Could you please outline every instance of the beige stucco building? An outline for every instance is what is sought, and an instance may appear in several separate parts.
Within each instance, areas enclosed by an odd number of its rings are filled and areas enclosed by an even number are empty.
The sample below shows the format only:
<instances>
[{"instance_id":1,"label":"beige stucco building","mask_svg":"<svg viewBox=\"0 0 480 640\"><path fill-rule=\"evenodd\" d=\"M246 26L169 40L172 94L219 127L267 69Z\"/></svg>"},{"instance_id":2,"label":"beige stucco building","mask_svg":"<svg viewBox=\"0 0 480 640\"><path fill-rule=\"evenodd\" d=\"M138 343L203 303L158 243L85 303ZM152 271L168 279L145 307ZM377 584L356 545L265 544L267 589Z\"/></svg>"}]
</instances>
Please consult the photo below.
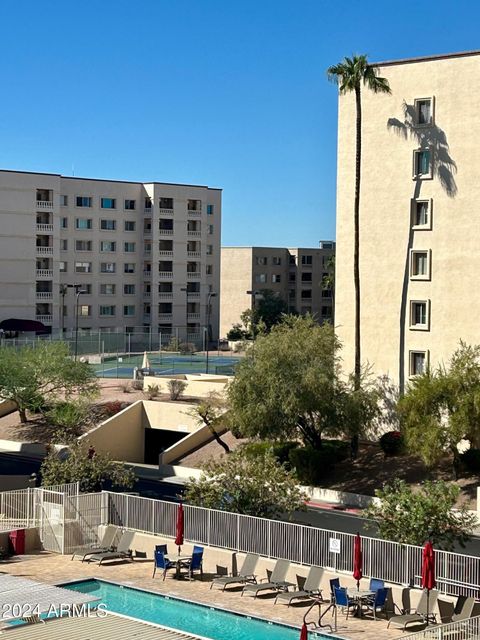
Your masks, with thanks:
<instances>
[{"instance_id":1,"label":"beige stucco building","mask_svg":"<svg viewBox=\"0 0 480 640\"><path fill-rule=\"evenodd\" d=\"M204 186L158 183L144 183L65 177L60 175L11 171L0 171L0 319L17 318L42 321L52 332L75 327L75 291L62 285L78 284L83 292L79 300L79 329L107 330L151 327L166 334L175 327L182 327L187 334L199 336L210 323L212 339L218 336L219 304L221 212L221 190Z\"/></svg>"},{"instance_id":2,"label":"beige stucco building","mask_svg":"<svg viewBox=\"0 0 480 640\"><path fill-rule=\"evenodd\" d=\"M387 373L402 386L428 363L433 366L448 359L461 339L471 343L480 343L478 285L480 228L476 220L480 191L479 171L480 153L479 105L480 101L480 52L465 53L380 63L379 74L387 78L391 88L391 96L363 91L362 166L360 228L361 324L362 361L370 363L375 373ZM347 369L353 370L354 356L353 219L355 156L355 95L344 95L339 98L337 219L336 304L335 316L338 333L344 344L343 355Z\"/></svg>"},{"instance_id":3,"label":"beige stucco building","mask_svg":"<svg viewBox=\"0 0 480 640\"><path fill-rule=\"evenodd\" d=\"M333 320L332 293L322 287L323 277L329 273L329 260L335 253L335 242L321 240L319 248L232 247L221 247L221 281L220 334L223 338L235 323L239 323L242 312L252 307L260 294L255 293L266 289L271 290L281 297L288 305L290 311L304 314L309 313L314 314L320 321Z\"/></svg>"}]
</instances>

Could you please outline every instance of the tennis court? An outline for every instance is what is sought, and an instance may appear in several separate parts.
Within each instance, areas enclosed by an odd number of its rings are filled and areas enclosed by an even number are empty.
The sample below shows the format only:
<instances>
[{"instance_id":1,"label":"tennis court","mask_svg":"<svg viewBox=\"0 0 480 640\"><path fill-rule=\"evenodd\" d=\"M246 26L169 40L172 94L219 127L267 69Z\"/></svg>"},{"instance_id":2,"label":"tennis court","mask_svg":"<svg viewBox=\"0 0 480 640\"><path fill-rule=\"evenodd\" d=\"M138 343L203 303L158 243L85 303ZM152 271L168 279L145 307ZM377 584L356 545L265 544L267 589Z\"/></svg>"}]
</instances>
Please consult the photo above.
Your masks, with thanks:
<instances>
[{"instance_id":1,"label":"tennis court","mask_svg":"<svg viewBox=\"0 0 480 640\"><path fill-rule=\"evenodd\" d=\"M207 373L207 359L205 354L191 354L185 355L154 352L148 354L150 368L158 375L191 374ZM106 355L101 363L91 365L94 369L97 376L107 378L118 378L133 379L134 368L142 368L144 353L116 355ZM240 358L231 356L209 355L208 362L208 374L233 375Z\"/></svg>"}]
</instances>

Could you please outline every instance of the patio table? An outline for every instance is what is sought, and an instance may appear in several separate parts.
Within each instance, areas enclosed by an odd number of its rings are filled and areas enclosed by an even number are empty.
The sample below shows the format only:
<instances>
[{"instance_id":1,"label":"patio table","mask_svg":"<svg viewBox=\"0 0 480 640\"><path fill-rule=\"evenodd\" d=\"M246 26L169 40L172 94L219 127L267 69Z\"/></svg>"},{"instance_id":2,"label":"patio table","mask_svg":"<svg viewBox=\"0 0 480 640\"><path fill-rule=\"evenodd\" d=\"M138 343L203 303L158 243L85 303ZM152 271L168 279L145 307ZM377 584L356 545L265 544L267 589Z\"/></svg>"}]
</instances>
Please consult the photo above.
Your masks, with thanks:
<instances>
[{"instance_id":1,"label":"patio table","mask_svg":"<svg viewBox=\"0 0 480 640\"><path fill-rule=\"evenodd\" d=\"M192 561L192 555L177 554L173 556L165 556L165 559L171 562L174 562L176 566L175 577L178 580L181 576L181 566L182 562Z\"/></svg>"},{"instance_id":2,"label":"patio table","mask_svg":"<svg viewBox=\"0 0 480 640\"><path fill-rule=\"evenodd\" d=\"M375 595L375 591L368 589L360 589L353 587L348 587L347 592L348 598L356 601L357 608L354 614L359 617L362 617L362 604L365 600L372 599Z\"/></svg>"}]
</instances>

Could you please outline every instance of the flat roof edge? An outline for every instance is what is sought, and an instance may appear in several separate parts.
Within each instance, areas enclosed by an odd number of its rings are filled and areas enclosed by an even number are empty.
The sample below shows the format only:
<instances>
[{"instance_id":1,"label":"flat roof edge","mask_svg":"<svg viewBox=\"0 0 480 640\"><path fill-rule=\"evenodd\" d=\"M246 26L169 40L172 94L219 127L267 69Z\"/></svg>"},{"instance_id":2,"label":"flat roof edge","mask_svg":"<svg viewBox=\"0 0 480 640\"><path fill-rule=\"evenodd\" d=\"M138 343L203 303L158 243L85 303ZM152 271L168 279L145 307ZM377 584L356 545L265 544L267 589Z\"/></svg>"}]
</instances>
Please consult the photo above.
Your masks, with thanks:
<instances>
[{"instance_id":1,"label":"flat roof edge","mask_svg":"<svg viewBox=\"0 0 480 640\"><path fill-rule=\"evenodd\" d=\"M440 54L425 56L421 56L409 58L403 58L403 59L372 62L370 66L376 66L381 67L415 63L422 62L435 61L439 60L457 58L480 55L480 50L471 50L462 52L444 54Z\"/></svg>"},{"instance_id":2,"label":"flat roof edge","mask_svg":"<svg viewBox=\"0 0 480 640\"><path fill-rule=\"evenodd\" d=\"M108 182L128 184L149 185L160 184L172 186L178 186L209 189L209 190L214 190L223 191L223 188L211 187L207 185L203 185L184 183L175 183L149 180L145 181L124 180L103 178L93 178L77 176L70 176L52 172L30 171L0 168L0 173L14 173L30 175L39 175L57 177L65 179L91 181Z\"/></svg>"}]
</instances>

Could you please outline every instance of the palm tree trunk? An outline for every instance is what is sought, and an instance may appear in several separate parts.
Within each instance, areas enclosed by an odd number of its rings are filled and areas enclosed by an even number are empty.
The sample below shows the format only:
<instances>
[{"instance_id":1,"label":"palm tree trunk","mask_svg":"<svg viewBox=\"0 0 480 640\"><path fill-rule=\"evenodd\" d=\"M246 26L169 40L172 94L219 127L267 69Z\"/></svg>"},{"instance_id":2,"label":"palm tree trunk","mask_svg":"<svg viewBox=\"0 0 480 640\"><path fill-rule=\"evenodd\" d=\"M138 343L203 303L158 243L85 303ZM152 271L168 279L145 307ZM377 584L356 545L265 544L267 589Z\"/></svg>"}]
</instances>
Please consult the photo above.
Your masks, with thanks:
<instances>
[{"instance_id":1,"label":"palm tree trunk","mask_svg":"<svg viewBox=\"0 0 480 640\"><path fill-rule=\"evenodd\" d=\"M359 226L360 194L361 172L361 126L362 122L361 101L361 94L360 83L355 87L356 109L356 156L355 179L354 218L354 283L355 305L355 315L354 319L355 331L354 346L355 350L354 367L354 389L359 391L361 380L361 341L360 318L360 302L361 298L360 283L359 256L359 235L360 231ZM351 437L351 457L353 461L357 457L359 445L359 437L358 431Z\"/></svg>"}]
</instances>

